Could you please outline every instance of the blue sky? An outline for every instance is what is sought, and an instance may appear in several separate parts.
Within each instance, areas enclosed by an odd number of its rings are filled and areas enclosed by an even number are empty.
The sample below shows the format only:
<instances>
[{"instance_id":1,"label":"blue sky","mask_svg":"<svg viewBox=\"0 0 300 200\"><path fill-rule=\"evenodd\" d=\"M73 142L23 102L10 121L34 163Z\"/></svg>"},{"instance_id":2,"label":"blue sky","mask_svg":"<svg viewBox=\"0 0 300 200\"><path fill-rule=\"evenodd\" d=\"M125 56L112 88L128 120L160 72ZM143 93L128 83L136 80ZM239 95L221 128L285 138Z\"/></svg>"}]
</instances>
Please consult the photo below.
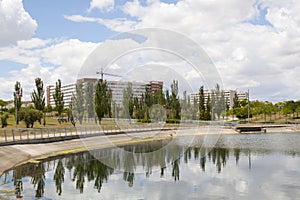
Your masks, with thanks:
<instances>
[{"instance_id":1,"label":"blue sky","mask_svg":"<svg viewBox=\"0 0 300 200\"><path fill-rule=\"evenodd\" d=\"M95 17L103 17L103 13L94 11L90 13L87 11L89 7L89 1L83 0L79 0L75 2L68 0L54 0L50 1L30 0L24 0L24 7L27 12L29 12L33 19L35 19L39 25L38 28L33 36L45 39L50 38L62 37L67 38L77 38L83 41L99 42L104 40L112 36L115 32L108 29L103 26L93 23L75 23L64 18L64 15L70 15L79 13Z\"/></svg>"},{"instance_id":2,"label":"blue sky","mask_svg":"<svg viewBox=\"0 0 300 200\"><path fill-rule=\"evenodd\" d=\"M24 89L24 97L30 99L30 93L34 86L32 77L41 77L46 85L55 83L58 78L62 79L64 83L74 82L82 64L91 52L102 43L122 32L143 28L162 28L178 32L188 37L199 44L214 63L223 81L223 87L227 89L233 89L237 88L242 91L250 90L252 99L258 99L272 101L282 101L288 99L300 99L299 85L300 57L299 41L300 23L300 3L291 0L271 2L266 0L229 0L225 1L195 0L134 0L130 1L120 0L79 0L75 1L67 0L2 0L0 4L0 44L0 66L2 70L0 77L0 98L10 100L15 81L20 81ZM192 77L191 72L186 72L184 79Z\"/></svg>"}]
</instances>

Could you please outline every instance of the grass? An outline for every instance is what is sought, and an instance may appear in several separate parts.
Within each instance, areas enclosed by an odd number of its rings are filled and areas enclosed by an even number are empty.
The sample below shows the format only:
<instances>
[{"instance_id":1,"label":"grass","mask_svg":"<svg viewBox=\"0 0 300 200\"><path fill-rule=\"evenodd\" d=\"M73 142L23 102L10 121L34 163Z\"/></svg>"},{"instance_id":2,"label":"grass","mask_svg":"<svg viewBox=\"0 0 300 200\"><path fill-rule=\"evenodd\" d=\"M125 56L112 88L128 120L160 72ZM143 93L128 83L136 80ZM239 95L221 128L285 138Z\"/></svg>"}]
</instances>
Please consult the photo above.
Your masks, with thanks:
<instances>
[{"instance_id":1,"label":"grass","mask_svg":"<svg viewBox=\"0 0 300 200\"><path fill-rule=\"evenodd\" d=\"M294 119L292 114L287 116L277 113L272 113L274 114L263 116L265 115L259 115L255 116L249 120L251 121L249 122L258 123L265 123L284 124L288 123L293 124L300 124L300 119ZM248 119L244 120L247 121L247 120Z\"/></svg>"}]
</instances>

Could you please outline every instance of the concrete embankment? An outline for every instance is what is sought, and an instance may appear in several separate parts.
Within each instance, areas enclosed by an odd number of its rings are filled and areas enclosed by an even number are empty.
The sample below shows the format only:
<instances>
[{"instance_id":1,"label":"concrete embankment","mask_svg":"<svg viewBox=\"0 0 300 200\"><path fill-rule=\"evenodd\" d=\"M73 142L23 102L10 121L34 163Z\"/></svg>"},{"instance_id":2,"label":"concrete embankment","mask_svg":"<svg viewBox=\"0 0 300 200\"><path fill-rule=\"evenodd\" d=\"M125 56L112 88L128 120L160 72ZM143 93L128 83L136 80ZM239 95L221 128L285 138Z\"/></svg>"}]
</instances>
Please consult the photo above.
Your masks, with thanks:
<instances>
[{"instance_id":1,"label":"concrete embankment","mask_svg":"<svg viewBox=\"0 0 300 200\"><path fill-rule=\"evenodd\" d=\"M40 159L53 156L84 151L95 149L104 148L134 142L138 142L157 139L163 139L172 135L172 131L161 131L157 136L157 132L153 132L135 133L114 135L104 136L100 136L85 138L57 142L37 144L12 145L0 147L0 175L5 171L15 166L25 162L34 162L33 158L37 158Z\"/></svg>"}]
</instances>

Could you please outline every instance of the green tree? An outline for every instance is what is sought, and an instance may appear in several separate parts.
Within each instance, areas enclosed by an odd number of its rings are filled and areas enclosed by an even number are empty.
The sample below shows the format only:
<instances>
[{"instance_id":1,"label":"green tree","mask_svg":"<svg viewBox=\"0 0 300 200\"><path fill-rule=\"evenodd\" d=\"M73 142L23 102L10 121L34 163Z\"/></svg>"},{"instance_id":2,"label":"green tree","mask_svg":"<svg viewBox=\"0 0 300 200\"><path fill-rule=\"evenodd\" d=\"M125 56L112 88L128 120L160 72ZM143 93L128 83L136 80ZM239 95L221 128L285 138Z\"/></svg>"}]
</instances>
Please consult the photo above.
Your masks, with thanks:
<instances>
[{"instance_id":1,"label":"green tree","mask_svg":"<svg viewBox=\"0 0 300 200\"><path fill-rule=\"evenodd\" d=\"M129 82L127 87L125 89L124 87L123 94L123 99L122 104L123 102L123 108L125 113L124 114L130 118L134 118L133 117L134 101L132 85L133 84Z\"/></svg>"},{"instance_id":2,"label":"green tree","mask_svg":"<svg viewBox=\"0 0 300 200\"><path fill-rule=\"evenodd\" d=\"M199 119L201 120L205 120L206 117L205 116L206 108L205 110L205 105L204 90L204 86L201 86L199 90L199 105L198 103L199 109Z\"/></svg>"},{"instance_id":3,"label":"green tree","mask_svg":"<svg viewBox=\"0 0 300 200\"><path fill-rule=\"evenodd\" d=\"M173 83L171 85L171 94L170 98L171 108L172 118L179 119L180 119L181 111L181 107L178 95L178 81L173 80Z\"/></svg>"},{"instance_id":4,"label":"green tree","mask_svg":"<svg viewBox=\"0 0 300 200\"><path fill-rule=\"evenodd\" d=\"M43 82L40 77L35 79L36 90L33 90L32 95L31 93L31 98L34 105L35 109L42 111L44 110L45 106L44 88Z\"/></svg>"},{"instance_id":5,"label":"green tree","mask_svg":"<svg viewBox=\"0 0 300 200\"><path fill-rule=\"evenodd\" d=\"M7 119L9 118L9 114L7 113L3 113L1 116L1 120L2 128L6 127L8 124Z\"/></svg>"},{"instance_id":6,"label":"green tree","mask_svg":"<svg viewBox=\"0 0 300 200\"><path fill-rule=\"evenodd\" d=\"M199 109L198 102L197 103L197 99L195 96L193 100L192 115L192 119L195 120L199 119L197 114ZM205 112L204 115L203 119L202 120L206 119L204 118L205 116Z\"/></svg>"},{"instance_id":7,"label":"green tree","mask_svg":"<svg viewBox=\"0 0 300 200\"><path fill-rule=\"evenodd\" d=\"M76 84L76 91L74 95L73 93L73 100L72 104L73 104L72 108L73 114L79 122L81 124L82 124L84 113L84 101L83 84L80 82Z\"/></svg>"},{"instance_id":8,"label":"green tree","mask_svg":"<svg viewBox=\"0 0 300 200\"><path fill-rule=\"evenodd\" d=\"M239 107L239 99L237 94L236 91L234 96L233 103L233 107L231 108L235 109Z\"/></svg>"},{"instance_id":9,"label":"green tree","mask_svg":"<svg viewBox=\"0 0 300 200\"><path fill-rule=\"evenodd\" d=\"M20 121L24 121L26 125L27 128L33 128L35 122L38 121L41 125L41 120L43 116L43 113L41 111L27 107L26 108L22 108L19 112L18 117Z\"/></svg>"},{"instance_id":10,"label":"green tree","mask_svg":"<svg viewBox=\"0 0 300 200\"><path fill-rule=\"evenodd\" d=\"M14 97L14 101L16 116L15 115L16 119L16 124L19 124L19 122L17 114L19 111L21 107L22 103L21 99L22 97L22 91L23 93L20 82L17 81L15 85Z\"/></svg>"},{"instance_id":11,"label":"green tree","mask_svg":"<svg viewBox=\"0 0 300 200\"><path fill-rule=\"evenodd\" d=\"M216 100L215 107L215 111L217 115L218 119L220 119L221 114L225 112L226 110L226 102L224 92L225 91L221 90L219 84L217 84L216 87L215 92Z\"/></svg>"},{"instance_id":12,"label":"green tree","mask_svg":"<svg viewBox=\"0 0 300 200\"><path fill-rule=\"evenodd\" d=\"M46 125L45 110L45 102L44 89L44 85L42 80L40 79L42 78L36 78L35 80L36 90L33 90L32 95L31 93L31 98L34 105L36 109L44 113L44 126Z\"/></svg>"},{"instance_id":13,"label":"green tree","mask_svg":"<svg viewBox=\"0 0 300 200\"><path fill-rule=\"evenodd\" d=\"M206 107L205 118L207 120L211 120L212 111L212 107L210 97L210 95L208 95L206 103Z\"/></svg>"},{"instance_id":14,"label":"green tree","mask_svg":"<svg viewBox=\"0 0 300 200\"><path fill-rule=\"evenodd\" d=\"M58 81L56 83L55 92L54 90L53 98L55 102L56 109L58 113L58 114L60 117L64 109L64 95L61 90L61 81L59 78Z\"/></svg>"},{"instance_id":15,"label":"green tree","mask_svg":"<svg viewBox=\"0 0 300 200\"><path fill-rule=\"evenodd\" d=\"M75 103L71 102L70 105L71 106L67 109L68 121L70 121L73 126L76 127L76 123L77 121L74 116L74 112L72 108L73 108L73 104Z\"/></svg>"},{"instance_id":16,"label":"green tree","mask_svg":"<svg viewBox=\"0 0 300 200\"><path fill-rule=\"evenodd\" d=\"M94 99L94 88L95 88L93 83L92 82L88 82L85 88L84 95L85 93L85 104L87 113L87 117L90 118L94 118L95 116Z\"/></svg>"},{"instance_id":17,"label":"green tree","mask_svg":"<svg viewBox=\"0 0 300 200\"><path fill-rule=\"evenodd\" d=\"M1 111L4 111L6 106L8 105L8 102L1 99L0 100Z\"/></svg>"},{"instance_id":18,"label":"green tree","mask_svg":"<svg viewBox=\"0 0 300 200\"><path fill-rule=\"evenodd\" d=\"M111 117L111 105L112 93L110 89L109 89L106 81L101 81L96 84L95 100L95 111L97 115L100 122L101 122L101 120L105 115L109 115L107 116Z\"/></svg>"},{"instance_id":19,"label":"green tree","mask_svg":"<svg viewBox=\"0 0 300 200\"><path fill-rule=\"evenodd\" d=\"M45 107L45 112L49 113L53 111L53 109L51 105L50 104Z\"/></svg>"}]
</instances>

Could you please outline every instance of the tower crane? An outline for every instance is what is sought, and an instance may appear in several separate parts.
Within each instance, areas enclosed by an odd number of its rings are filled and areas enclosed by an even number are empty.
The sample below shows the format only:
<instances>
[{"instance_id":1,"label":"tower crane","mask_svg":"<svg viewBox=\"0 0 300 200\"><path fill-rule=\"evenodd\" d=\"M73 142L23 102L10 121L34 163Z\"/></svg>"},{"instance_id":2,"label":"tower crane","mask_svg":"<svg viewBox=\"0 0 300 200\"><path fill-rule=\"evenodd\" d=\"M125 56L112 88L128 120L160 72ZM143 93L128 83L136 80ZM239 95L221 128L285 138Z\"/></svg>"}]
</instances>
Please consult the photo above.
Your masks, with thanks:
<instances>
[{"instance_id":1,"label":"tower crane","mask_svg":"<svg viewBox=\"0 0 300 200\"><path fill-rule=\"evenodd\" d=\"M101 76L100 81L101 82L103 82L104 78L103 80L104 75L117 77L121 77L123 76L108 73L104 72L103 73L103 68L101 68L100 72L98 71L97 70L96 74L100 74L100 78Z\"/></svg>"}]
</instances>

